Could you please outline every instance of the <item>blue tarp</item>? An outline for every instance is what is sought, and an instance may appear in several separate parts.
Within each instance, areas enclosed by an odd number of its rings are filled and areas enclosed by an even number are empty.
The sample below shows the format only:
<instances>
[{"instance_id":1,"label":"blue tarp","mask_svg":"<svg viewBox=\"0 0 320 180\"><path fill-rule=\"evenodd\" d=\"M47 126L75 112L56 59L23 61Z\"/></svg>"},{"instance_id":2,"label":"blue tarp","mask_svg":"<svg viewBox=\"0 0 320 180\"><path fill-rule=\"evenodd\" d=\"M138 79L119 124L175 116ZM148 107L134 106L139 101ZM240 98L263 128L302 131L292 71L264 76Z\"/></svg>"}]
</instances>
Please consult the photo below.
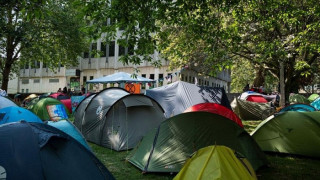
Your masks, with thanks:
<instances>
[{"instance_id":1,"label":"blue tarp","mask_svg":"<svg viewBox=\"0 0 320 180\"><path fill-rule=\"evenodd\" d=\"M150 79L139 76L138 76L135 78L133 78L131 74L123 72L120 72L116 73L103 77L87 81L86 83L117 83L136 82L146 83L151 82L155 82L155 80Z\"/></svg>"},{"instance_id":2,"label":"blue tarp","mask_svg":"<svg viewBox=\"0 0 320 180\"><path fill-rule=\"evenodd\" d=\"M15 122L23 120L29 122L34 122L43 123L41 119L29 110L19 107L15 106L11 106L9 107L8 107L0 109L0 124Z\"/></svg>"},{"instance_id":3,"label":"blue tarp","mask_svg":"<svg viewBox=\"0 0 320 180\"><path fill-rule=\"evenodd\" d=\"M220 104L230 109L231 109L230 103L225 92L223 88L218 88L203 86L199 86L182 81L178 81L171 84L164 86L156 88L146 90L146 95L152 98L158 102L162 107L165 111L165 116L168 118L179 114L183 112L190 107L202 103L207 103L207 102Z\"/></svg>"}]
</instances>

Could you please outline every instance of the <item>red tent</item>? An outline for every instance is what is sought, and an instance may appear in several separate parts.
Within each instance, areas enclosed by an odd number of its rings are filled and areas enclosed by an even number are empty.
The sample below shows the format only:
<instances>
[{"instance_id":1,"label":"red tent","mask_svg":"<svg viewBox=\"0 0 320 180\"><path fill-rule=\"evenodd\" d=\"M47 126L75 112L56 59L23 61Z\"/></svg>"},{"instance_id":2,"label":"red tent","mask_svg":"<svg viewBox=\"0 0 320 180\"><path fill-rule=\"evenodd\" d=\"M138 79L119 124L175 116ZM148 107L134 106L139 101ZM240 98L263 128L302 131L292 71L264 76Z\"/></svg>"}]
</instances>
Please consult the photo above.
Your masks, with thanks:
<instances>
[{"instance_id":1,"label":"red tent","mask_svg":"<svg viewBox=\"0 0 320 180\"><path fill-rule=\"evenodd\" d=\"M248 95L247 99L246 100L248 101L260 103L267 103L268 102L263 96L257 95Z\"/></svg>"},{"instance_id":2,"label":"red tent","mask_svg":"<svg viewBox=\"0 0 320 180\"><path fill-rule=\"evenodd\" d=\"M203 111L208 112L220 115L232 120L232 121L236 122L239 126L243 127L242 121L240 119L233 111L219 104L213 103L203 103L192 106L183 112Z\"/></svg>"},{"instance_id":3,"label":"red tent","mask_svg":"<svg viewBox=\"0 0 320 180\"><path fill-rule=\"evenodd\" d=\"M53 93L48 96L56 99L57 99L59 95L60 96L67 96L63 93L57 92L58 93Z\"/></svg>"},{"instance_id":4,"label":"red tent","mask_svg":"<svg viewBox=\"0 0 320 180\"><path fill-rule=\"evenodd\" d=\"M70 113L72 113L71 99L61 99L60 101L64 104Z\"/></svg>"}]
</instances>

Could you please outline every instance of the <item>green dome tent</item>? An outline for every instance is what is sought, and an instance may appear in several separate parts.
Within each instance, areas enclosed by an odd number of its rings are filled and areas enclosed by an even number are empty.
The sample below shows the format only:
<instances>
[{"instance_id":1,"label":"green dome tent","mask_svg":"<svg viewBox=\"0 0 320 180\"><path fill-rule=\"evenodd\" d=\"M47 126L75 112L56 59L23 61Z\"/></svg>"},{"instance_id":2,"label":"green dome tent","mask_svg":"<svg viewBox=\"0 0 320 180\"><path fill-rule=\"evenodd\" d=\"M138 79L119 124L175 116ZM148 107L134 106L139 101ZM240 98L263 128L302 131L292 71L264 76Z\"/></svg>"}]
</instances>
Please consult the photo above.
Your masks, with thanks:
<instances>
[{"instance_id":1,"label":"green dome tent","mask_svg":"<svg viewBox=\"0 0 320 180\"><path fill-rule=\"evenodd\" d=\"M288 111L280 114L276 116L272 116L262 122L251 134L263 151L275 152L282 153L302 155L306 156L315 157L320 157L320 112L300 112Z\"/></svg>"},{"instance_id":2,"label":"green dome tent","mask_svg":"<svg viewBox=\"0 0 320 180\"><path fill-rule=\"evenodd\" d=\"M318 98L320 96L317 94L313 94L309 96L308 99L311 103L312 102Z\"/></svg>"},{"instance_id":3,"label":"green dome tent","mask_svg":"<svg viewBox=\"0 0 320 180\"><path fill-rule=\"evenodd\" d=\"M307 98L302 95L298 94L293 94L289 96L289 103L292 104L310 104L310 102Z\"/></svg>"},{"instance_id":4,"label":"green dome tent","mask_svg":"<svg viewBox=\"0 0 320 180\"><path fill-rule=\"evenodd\" d=\"M34 113L44 121L48 121L51 120L48 110L48 106L55 105L61 105L64 107L61 110L63 111L64 110L68 117L70 116L65 106L59 100L52 98L44 98L40 100L35 104L34 104L31 110Z\"/></svg>"},{"instance_id":5,"label":"green dome tent","mask_svg":"<svg viewBox=\"0 0 320 180\"><path fill-rule=\"evenodd\" d=\"M232 180L239 179L252 180L257 179L254 171L250 163L244 158L238 155L231 149L225 146L209 146L199 150L189 159L187 161L179 173L175 176L174 180L213 180L228 179Z\"/></svg>"},{"instance_id":6,"label":"green dome tent","mask_svg":"<svg viewBox=\"0 0 320 180\"><path fill-rule=\"evenodd\" d=\"M240 126L231 120L219 115L207 112L190 112L174 116L161 123L161 125L155 130L148 133L137 147L128 157L128 161L140 169L145 172L179 172L186 160L196 151L201 148L212 145L223 145L233 149L247 158L250 162L255 170L268 163L264 154L250 135Z\"/></svg>"}]
</instances>

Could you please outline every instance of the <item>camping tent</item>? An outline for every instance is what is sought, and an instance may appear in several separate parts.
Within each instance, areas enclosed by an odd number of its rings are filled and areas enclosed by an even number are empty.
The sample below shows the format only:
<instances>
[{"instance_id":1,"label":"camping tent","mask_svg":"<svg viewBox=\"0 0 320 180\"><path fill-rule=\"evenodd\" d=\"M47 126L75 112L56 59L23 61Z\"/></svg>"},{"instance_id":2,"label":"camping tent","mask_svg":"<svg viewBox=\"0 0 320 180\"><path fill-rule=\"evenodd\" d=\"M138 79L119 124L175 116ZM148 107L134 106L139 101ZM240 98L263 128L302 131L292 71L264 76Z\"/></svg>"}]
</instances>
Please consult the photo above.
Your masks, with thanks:
<instances>
[{"instance_id":1,"label":"camping tent","mask_svg":"<svg viewBox=\"0 0 320 180\"><path fill-rule=\"evenodd\" d=\"M163 122L158 128L148 133L139 144L136 149L132 151L127 160L140 169L145 172L179 172L186 160L196 151L201 148L212 145L223 145L233 149L241 154L248 159L252 166L256 170L266 164L267 160L264 154L250 135L245 130L235 123L224 117L216 114L205 112L191 112L187 113L183 113L170 118Z\"/></svg>"},{"instance_id":2,"label":"camping tent","mask_svg":"<svg viewBox=\"0 0 320 180\"><path fill-rule=\"evenodd\" d=\"M33 106L31 110L34 113L44 121L48 121L51 120L48 108L48 106L57 105L63 105L63 109L59 109L59 111L65 111L63 112L57 112L59 113L63 113L63 114L68 112L64 105L58 100L53 98L47 97L49 98L44 98L40 100L34 105Z\"/></svg>"},{"instance_id":3,"label":"camping tent","mask_svg":"<svg viewBox=\"0 0 320 180\"><path fill-rule=\"evenodd\" d=\"M320 98L318 98L311 103L309 104L318 110L320 110Z\"/></svg>"},{"instance_id":4,"label":"camping tent","mask_svg":"<svg viewBox=\"0 0 320 180\"><path fill-rule=\"evenodd\" d=\"M243 127L243 125L240 118L231 110L219 104L213 103L200 103L202 104L198 104L191 107L184 111L186 112L203 111L221 115L229 119L234 121L235 122L240 126Z\"/></svg>"},{"instance_id":5,"label":"camping tent","mask_svg":"<svg viewBox=\"0 0 320 180\"><path fill-rule=\"evenodd\" d=\"M0 96L0 109L3 108L13 106L17 106L14 102L5 97Z\"/></svg>"},{"instance_id":6,"label":"camping tent","mask_svg":"<svg viewBox=\"0 0 320 180\"><path fill-rule=\"evenodd\" d=\"M0 132L1 136L0 141L1 150L0 157L1 172L0 177L4 179L76 179L80 180L93 179L114 179L112 175L102 163L95 157L93 153L89 151L68 135L61 131L55 128L45 124L37 123L17 122L19 123L11 123L0 126Z\"/></svg>"},{"instance_id":7,"label":"camping tent","mask_svg":"<svg viewBox=\"0 0 320 180\"><path fill-rule=\"evenodd\" d=\"M171 84L164 86L156 88L146 90L146 95L154 99L164 108L165 112L165 116L168 118L173 116L184 112L188 108L194 105L207 102L216 103L220 104L230 109L231 109L230 103L225 92L223 88L215 88L204 86L199 86L182 81L178 81Z\"/></svg>"},{"instance_id":8,"label":"camping tent","mask_svg":"<svg viewBox=\"0 0 320 180\"><path fill-rule=\"evenodd\" d=\"M87 86L86 91L88 88L88 84L96 84L100 83L104 84L111 83L116 83L123 84L121 87L124 87L124 82L125 83L148 83L155 82L155 80L150 79L139 76L133 77L133 75L128 73L122 72L118 72L104 77L102 77L95 79L90 80L86 82L87 84Z\"/></svg>"},{"instance_id":9,"label":"camping tent","mask_svg":"<svg viewBox=\"0 0 320 180\"><path fill-rule=\"evenodd\" d=\"M316 111L316 109L312 106L305 104L293 104L288 106L287 106L281 109L280 112L290 111L305 112L309 112Z\"/></svg>"},{"instance_id":10,"label":"camping tent","mask_svg":"<svg viewBox=\"0 0 320 180\"><path fill-rule=\"evenodd\" d=\"M19 107L15 106L12 106L8 107L0 109L0 124L10 123L11 122L15 122L23 120L29 122L34 122L43 123L41 119L30 111L26 109Z\"/></svg>"},{"instance_id":11,"label":"camping tent","mask_svg":"<svg viewBox=\"0 0 320 180\"><path fill-rule=\"evenodd\" d=\"M198 180L202 179L215 180L225 179L233 180L237 179L252 180L257 179L254 171L251 165L245 158L241 157L237 154L231 149L225 146L219 146L210 146L200 149L189 159L187 161L179 173L175 176L174 180Z\"/></svg>"},{"instance_id":12,"label":"camping tent","mask_svg":"<svg viewBox=\"0 0 320 180\"><path fill-rule=\"evenodd\" d=\"M318 98L320 96L317 94L311 94L308 98L309 101L312 102Z\"/></svg>"},{"instance_id":13,"label":"camping tent","mask_svg":"<svg viewBox=\"0 0 320 180\"><path fill-rule=\"evenodd\" d=\"M61 120L56 122L52 121L48 121L48 125L52 126L64 132L72 137L82 144L85 147L90 150L92 150L91 149L87 143L83 136L80 132L70 121L66 120Z\"/></svg>"},{"instance_id":14,"label":"camping tent","mask_svg":"<svg viewBox=\"0 0 320 180\"><path fill-rule=\"evenodd\" d=\"M50 97L60 100L65 99L69 99L69 98L66 94L58 92L54 93L51 93L51 94L47 96Z\"/></svg>"},{"instance_id":15,"label":"camping tent","mask_svg":"<svg viewBox=\"0 0 320 180\"><path fill-rule=\"evenodd\" d=\"M61 99L60 101L63 103L70 114L72 113L71 100L72 99Z\"/></svg>"},{"instance_id":16,"label":"camping tent","mask_svg":"<svg viewBox=\"0 0 320 180\"><path fill-rule=\"evenodd\" d=\"M289 97L289 103L292 104L310 104L310 102L307 98L302 95L298 94L291 94Z\"/></svg>"},{"instance_id":17,"label":"camping tent","mask_svg":"<svg viewBox=\"0 0 320 180\"><path fill-rule=\"evenodd\" d=\"M273 108L271 102L265 103L257 103L244 100L237 98L236 97L232 103L232 106L235 113L243 120L261 120L266 118L273 114L275 111L274 106Z\"/></svg>"},{"instance_id":18,"label":"camping tent","mask_svg":"<svg viewBox=\"0 0 320 180\"><path fill-rule=\"evenodd\" d=\"M259 145L263 151L276 152L284 153L301 155L315 157L320 157L320 112L300 112L288 111L280 114L276 116L272 116L265 120L251 133L253 137Z\"/></svg>"},{"instance_id":19,"label":"camping tent","mask_svg":"<svg viewBox=\"0 0 320 180\"><path fill-rule=\"evenodd\" d=\"M119 88L108 88L95 95L88 104L84 111L83 117L76 115L75 124L87 140L96 144L113 149L118 151L133 148L148 131L158 126L165 119L163 110L159 104L149 97L143 95L131 94Z\"/></svg>"},{"instance_id":20,"label":"camping tent","mask_svg":"<svg viewBox=\"0 0 320 180\"><path fill-rule=\"evenodd\" d=\"M248 92L244 92L240 94L239 99L245 100L253 102L262 103L266 103L268 102L265 97L268 97L262 94L251 91L246 91Z\"/></svg>"},{"instance_id":21,"label":"camping tent","mask_svg":"<svg viewBox=\"0 0 320 180\"><path fill-rule=\"evenodd\" d=\"M85 99L80 102L76 108L74 112L74 117L75 121L74 122L75 126L79 128L80 132L81 130L82 124L84 116L85 110L87 107L92 98L95 97L96 94L90 94L89 96L85 97Z\"/></svg>"}]
</instances>

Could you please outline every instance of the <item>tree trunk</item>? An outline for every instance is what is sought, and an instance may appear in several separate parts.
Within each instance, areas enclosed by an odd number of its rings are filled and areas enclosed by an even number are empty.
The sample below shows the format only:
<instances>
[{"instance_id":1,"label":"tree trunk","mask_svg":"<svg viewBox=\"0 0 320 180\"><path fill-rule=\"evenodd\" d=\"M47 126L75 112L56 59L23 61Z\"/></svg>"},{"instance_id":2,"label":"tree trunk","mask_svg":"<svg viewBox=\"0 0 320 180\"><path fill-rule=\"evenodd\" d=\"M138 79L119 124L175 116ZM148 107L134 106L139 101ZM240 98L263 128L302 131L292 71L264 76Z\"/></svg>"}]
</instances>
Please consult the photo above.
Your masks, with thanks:
<instances>
[{"instance_id":1,"label":"tree trunk","mask_svg":"<svg viewBox=\"0 0 320 180\"><path fill-rule=\"evenodd\" d=\"M281 60L280 65L280 94L281 98L280 101L280 106L283 107L285 106L285 100L286 98L285 93L286 95L285 90L285 82L284 78L285 80L284 75L284 64Z\"/></svg>"},{"instance_id":2,"label":"tree trunk","mask_svg":"<svg viewBox=\"0 0 320 180\"><path fill-rule=\"evenodd\" d=\"M8 87L9 77L10 73L11 65L8 67L7 68L7 63L6 66L2 73L2 80L1 89L7 91L8 91Z\"/></svg>"},{"instance_id":3,"label":"tree trunk","mask_svg":"<svg viewBox=\"0 0 320 180\"><path fill-rule=\"evenodd\" d=\"M265 72L263 65L257 65L256 67L255 65L256 71L256 73L255 78L253 84L254 87L259 87L264 85L265 80L264 76Z\"/></svg>"}]
</instances>

